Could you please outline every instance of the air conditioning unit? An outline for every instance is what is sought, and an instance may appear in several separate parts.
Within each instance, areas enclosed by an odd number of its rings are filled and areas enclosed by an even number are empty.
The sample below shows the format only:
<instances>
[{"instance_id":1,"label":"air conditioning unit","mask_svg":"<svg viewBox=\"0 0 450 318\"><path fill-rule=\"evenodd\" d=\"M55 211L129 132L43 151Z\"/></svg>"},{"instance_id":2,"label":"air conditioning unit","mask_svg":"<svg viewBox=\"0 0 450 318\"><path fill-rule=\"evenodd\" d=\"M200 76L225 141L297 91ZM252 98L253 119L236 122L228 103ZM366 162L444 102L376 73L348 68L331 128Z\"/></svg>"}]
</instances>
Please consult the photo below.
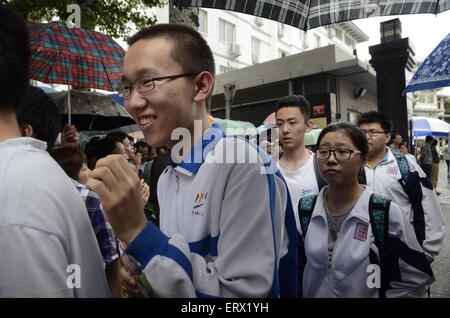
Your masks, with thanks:
<instances>
[{"instance_id":1,"label":"air conditioning unit","mask_svg":"<svg viewBox=\"0 0 450 318\"><path fill-rule=\"evenodd\" d=\"M257 26L261 26L265 23L264 22L263 18L259 17L256 17L255 19L255 23Z\"/></svg>"},{"instance_id":2,"label":"air conditioning unit","mask_svg":"<svg viewBox=\"0 0 450 318\"><path fill-rule=\"evenodd\" d=\"M230 50L231 55L235 58L241 55L241 49L240 45L236 44L233 44L231 47L231 52Z\"/></svg>"}]
</instances>

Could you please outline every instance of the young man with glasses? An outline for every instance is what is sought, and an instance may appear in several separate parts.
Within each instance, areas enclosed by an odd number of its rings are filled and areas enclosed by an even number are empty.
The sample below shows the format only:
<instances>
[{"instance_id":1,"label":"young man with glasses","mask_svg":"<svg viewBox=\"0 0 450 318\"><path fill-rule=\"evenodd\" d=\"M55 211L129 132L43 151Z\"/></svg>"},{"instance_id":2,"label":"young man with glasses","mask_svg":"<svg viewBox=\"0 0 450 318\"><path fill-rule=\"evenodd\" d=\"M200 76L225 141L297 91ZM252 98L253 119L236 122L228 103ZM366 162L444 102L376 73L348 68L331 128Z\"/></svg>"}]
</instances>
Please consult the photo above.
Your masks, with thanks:
<instances>
[{"instance_id":1,"label":"young man with glasses","mask_svg":"<svg viewBox=\"0 0 450 318\"><path fill-rule=\"evenodd\" d=\"M297 237L293 212L288 200L288 193L281 177L272 173L266 174L264 163L271 164L243 138L226 137L218 125L211 125L208 115L214 83L214 60L210 48L198 32L186 26L174 24L159 24L142 30L131 38L124 62L121 92L125 98L125 106L143 132L147 143L153 147L169 145L172 150L171 162L161 175L158 184L158 200L160 207L160 229L145 219L140 198L139 179L122 157L110 156L98 162L88 186L98 193L112 225L119 238L128 244L126 252L138 269L134 272L145 280L145 292L158 297L236 297L297 296ZM179 142L172 137L181 135L190 146L178 148ZM133 280L128 273L123 273L128 288L132 288ZM243 158L256 158L256 162L238 163ZM239 156L227 158L228 154Z\"/></svg>"},{"instance_id":2,"label":"young man with glasses","mask_svg":"<svg viewBox=\"0 0 450 318\"><path fill-rule=\"evenodd\" d=\"M27 90L29 78L29 47L28 32L24 19L0 3L0 243L0 297L107 297L109 292L104 270L104 264L84 203L73 184L64 172L45 150L46 142L27 137L22 137L16 114ZM50 133L44 130L39 133Z\"/></svg>"},{"instance_id":3,"label":"young man with glasses","mask_svg":"<svg viewBox=\"0 0 450 318\"><path fill-rule=\"evenodd\" d=\"M423 171L415 161L408 157L404 157L406 161L397 158L386 145L391 138L392 124L389 118L384 114L372 111L360 115L358 119L358 126L365 132L368 139L369 147L368 161L365 167L365 181L374 193L383 195L397 203L402 210L409 218L415 229L417 238L423 249L430 263L440 251L444 241L445 229L441 206L430 182ZM407 182L402 176L402 169L407 168L398 166L400 162L407 165L408 171Z\"/></svg>"}]
</instances>

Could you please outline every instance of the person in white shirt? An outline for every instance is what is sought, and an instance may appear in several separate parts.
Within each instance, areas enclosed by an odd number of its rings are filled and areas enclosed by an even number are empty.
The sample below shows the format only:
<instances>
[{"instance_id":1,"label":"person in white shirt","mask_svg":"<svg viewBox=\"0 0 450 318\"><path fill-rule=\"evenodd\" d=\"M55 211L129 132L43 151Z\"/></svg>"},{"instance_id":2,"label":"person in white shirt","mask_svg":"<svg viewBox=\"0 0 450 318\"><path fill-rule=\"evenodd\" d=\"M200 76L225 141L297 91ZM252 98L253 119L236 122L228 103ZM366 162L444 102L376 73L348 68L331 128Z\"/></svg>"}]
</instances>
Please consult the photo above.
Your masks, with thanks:
<instances>
[{"instance_id":1,"label":"person in white shirt","mask_svg":"<svg viewBox=\"0 0 450 318\"><path fill-rule=\"evenodd\" d=\"M28 31L24 20L4 5L0 5L0 203L0 298L7 297L108 297L109 291L104 270L104 263L82 199L73 185L64 172L45 150L46 142L22 136L16 117L16 110L24 95L28 86L29 52Z\"/></svg>"},{"instance_id":2,"label":"person in white shirt","mask_svg":"<svg viewBox=\"0 0 450 318\"><path fill-rule=\"evenodd\" d=\"M386 115L378 112L368 112L360 115L358 119L358 125L367 135L369 146L369 157L364 171L367 185L375 193L384 195L398 205L413 225L418 239L430 263L439 253L443 246L445 235L445 226L441 206L430 182L416 161L407 156L406 158L409 171L409 180L407 185L403 180L398 160L386 145L389 140L392 129L392 123ZM415 189L414 195L408 196L407 189Z\"/></svg>"},{"instance_id":3,"label":"person in white shirt","mask_svg":"<svg viewBox=\"0 0 450 318\"><path fill-rule=\"evenodd\" d=\"M218 124L211 124L208 114L214 82L214 60L211 50L201 35L191 27L175 24L159 24L141 30L131 38L124 62L121 91L124 96L126 108L143 132L147 143L153 147L169 145L171 149L171 162L161 175L158 182L158 200L160 207L160 229L145 219L137 185L139 179L122 157L112 155L100 160L87 183L100 197L111 224L120 239L128 244L126 252L138 269L129 268L130 274L136 274L146 281L144 290L148 295L162 297L260 297L297 296L297 236L292 208L288 201L288 191L281 176L273 173L275 169L264 152L241 137L226 136ZM183 135L183 143L178 142L178 135Z\"/></svg>"},{"instance_id":4,"label":"person in white shirt","mask_svg":"<svg viewBox=\"0 0 450 318\"><path fill-rule=\"evenodd\" d=\"M379 195L373 196L371 191L367 186L359 184L358 177L360 170L364 168L368 155L369 149L366 137L362 131L354 125L346 123L338 123L325 128L318 138L316 154L321 172L328 185L321 190L315 201L315 196L307 196L301 199L299 209L304 212L307 206L312 213L305 223L304 213L301 213L302 228L301 234L304 239L306 262L303 274L303 296L327 298L424 297L427 285L433 281L432 271L420 246L415 237L414 232L406 216L395 203ZM384 205L382 226L383 232L388 234L382 236L383 244L379 242L380 237L374 217L380 218L379 210L375 211L369 207L374 203Z\"/></svg>"},{"instance_id":5,"label":"person in white shirt","mask_svg":"<svg viewBox=\"0 0 450 318\"><path fill-rule=\"evenodd\" d=\"M277 164L279 169L286 181L289 191L296 218L298 228L298 222L297 209L299 200L306 195L313 194L317 194L319 190L314 167L314 154L304 146L304 140L305 133L310 131L314 125L310 119L310 105L306 98L300 95L291 95L282 98L277 102L275 114L276 122L276 126L278 130L279 140L283 150L281 157Z\"/></svg>"}]
</instances>

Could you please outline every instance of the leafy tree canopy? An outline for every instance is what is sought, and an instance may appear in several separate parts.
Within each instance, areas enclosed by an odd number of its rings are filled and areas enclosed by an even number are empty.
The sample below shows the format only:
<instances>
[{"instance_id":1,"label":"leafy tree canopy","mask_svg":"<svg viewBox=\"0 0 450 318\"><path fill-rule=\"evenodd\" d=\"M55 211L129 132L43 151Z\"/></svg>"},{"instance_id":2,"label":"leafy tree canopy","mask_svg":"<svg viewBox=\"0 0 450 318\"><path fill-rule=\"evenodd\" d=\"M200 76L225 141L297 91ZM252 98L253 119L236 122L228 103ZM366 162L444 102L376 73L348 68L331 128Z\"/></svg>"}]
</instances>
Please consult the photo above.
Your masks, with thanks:
<instances>
[{"instance_id":1,"label":"leafy tree canopy","mask_svg":"<svg viewBox=\"0 0 450 318\"><path fill-rule=\"evenodd\" d=\"M40 21L44 20L49 21L57 17L64 21L71 15L71 12L67 12L67 6L71 4L79 4L81 11L81 27L93 30L96 26L103 32L115 37L127 37L132 31L133 24L139 29L155 23L156 19L149 9L153 7L161 7L166 4L166 0L0 0L0 2L8 6L30 21Z\"/></svg>"}]
</instances>

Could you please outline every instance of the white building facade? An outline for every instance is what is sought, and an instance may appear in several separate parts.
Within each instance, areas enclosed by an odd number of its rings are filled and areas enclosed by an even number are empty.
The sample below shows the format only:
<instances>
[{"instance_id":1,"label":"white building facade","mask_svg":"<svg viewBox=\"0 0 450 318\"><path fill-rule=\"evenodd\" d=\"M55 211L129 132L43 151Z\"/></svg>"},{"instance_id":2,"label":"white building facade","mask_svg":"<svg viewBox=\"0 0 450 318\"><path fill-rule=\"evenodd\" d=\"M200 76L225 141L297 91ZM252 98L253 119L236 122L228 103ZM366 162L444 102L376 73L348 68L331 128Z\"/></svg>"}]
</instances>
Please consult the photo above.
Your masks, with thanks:
<instances>
[{"instance_id":1,"label":"white building facade","mask_svg":"<svg viewBox=\"0 0 450 318\"><path fill-rule=\"evenodd\" d=\"M270 20L249 15L222 10L200 8L198 15L198 30L204 37L212 49L216 62L216 72L219 74L305 51L334 44L353 54L356 44L369 39L353 22L346 22L310 30L306 33L302 30Z\"/></svg>"}]
</instances>

